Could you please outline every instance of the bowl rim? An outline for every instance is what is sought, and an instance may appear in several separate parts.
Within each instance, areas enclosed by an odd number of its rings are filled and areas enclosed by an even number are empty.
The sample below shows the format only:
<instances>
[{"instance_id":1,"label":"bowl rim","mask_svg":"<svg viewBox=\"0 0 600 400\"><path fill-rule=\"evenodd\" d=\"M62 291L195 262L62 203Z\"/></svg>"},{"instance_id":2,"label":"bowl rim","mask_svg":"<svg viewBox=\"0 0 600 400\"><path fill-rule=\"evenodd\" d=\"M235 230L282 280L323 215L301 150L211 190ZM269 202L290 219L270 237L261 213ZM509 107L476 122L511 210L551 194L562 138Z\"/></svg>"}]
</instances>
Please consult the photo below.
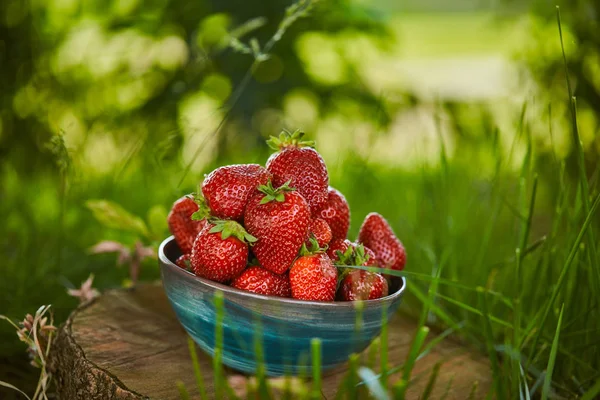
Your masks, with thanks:
<instances>
[{"instance_id":1,"label":"bowl rim","mask_svg":"<svg viewBox=\"0 0 600 400\"><path fill-rule=\"evenodd\" d=\"M167 245L174 241L174 236L171 235L160 243L158 254L162 268L168 268L175 273L185 277L190 278L200 285L207 286L214 290L219 290L225 295L229 293L258 300L267 301L274 301L297 306L305 306L327 308L355 308L356 303L362 303L366 307L375 307L387 303L392 303L403 295L406 289L407 282L405 277L401 277L402 285L397 291L382 298L372 300L352 301L313 301L303 300L273 296L267 296L239 289L206 279L198 276L186 270L179 267L168 258L164 250Z\"/></svg>"}]
</instances>

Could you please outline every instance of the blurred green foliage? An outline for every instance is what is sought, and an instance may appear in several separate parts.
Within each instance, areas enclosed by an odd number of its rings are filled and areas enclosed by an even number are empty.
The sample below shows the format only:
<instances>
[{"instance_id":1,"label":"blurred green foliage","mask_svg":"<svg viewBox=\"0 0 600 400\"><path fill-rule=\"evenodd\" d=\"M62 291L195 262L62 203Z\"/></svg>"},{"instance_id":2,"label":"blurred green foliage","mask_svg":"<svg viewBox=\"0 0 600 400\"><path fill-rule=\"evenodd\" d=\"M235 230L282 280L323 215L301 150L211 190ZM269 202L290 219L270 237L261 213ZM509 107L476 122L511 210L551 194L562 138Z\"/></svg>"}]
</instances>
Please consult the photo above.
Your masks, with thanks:
<instances>
[{"instance_id":1,"label":"blurred green foliage","mask_svg":"<svg viewBox=\"0 0 600 400\"><path fill-rule=\"evenodd\" d=\"M582 177L573 165L574 150L558 36L552 16L524 15L513 25L493 25L488 14L412 15L386 15L345 0L318 2L307 17L296 21L270 51L267 59L253 66L252 48L264 49L280 25L290 1L214 1L154 0L149 1L7 0L0 3L0 185L1 313L17 318L50 302L60 322L77 303L65 294L94 272L100 290L129 283L127 270L115 268L116 254L90 255L88 249L100 240L115 240L133 247L138 240L153 247L168 234L165 219L172 201L195 189L203 174L224 163L264 163L269 152L263 140L283 128L304 128L328 163L331 184L345 193L352 210L351 240L368 212L377 211L387 217L409 251L408 272L412 289L404 310L418 314L430 287L427 278L441 271L441 278L461 284L441 284L427 320L432 324L466 326L460 335L484 349L477 286L500 294L489 299L495 341L506 346L501 354L508 361L514 348L527 362L527 382L531 388L545 369L561 303L566 304L554 390L572 394L587 388L600 376L598 285L588 235L562 286L556 284L587 213L580 183L588 180L590 202L597 193L598 111L594 92L597 22L578 9L565 6L565 43L579 106L580 128L588 174ZM528 74L542 83L536 89L537 101L516 105L511 101L444 99L436 101L405 92L408 77L394 64L406 49L424 59L498 47L503 55L530 38L524 54L530 60ZM9 360L0 370L2 381L19 375L12 366L25 356L12 331L0 324L0 357ZM513 375L521 367L506 361L501 379L512 390L522 381ZM145 260L140 273L143 280L159 279L155 260ZM516 284L515 248L530 249L520 266L520 284ZM531 332L531 324L548 305L550 312L545 325ZM515 320L515 307L521 307L521 320ZM592 225L598 235L597 213ZM528 215L534 192L533 214ZM553 292L556 302L547 302Z\"/></svg>"}]
</instances>

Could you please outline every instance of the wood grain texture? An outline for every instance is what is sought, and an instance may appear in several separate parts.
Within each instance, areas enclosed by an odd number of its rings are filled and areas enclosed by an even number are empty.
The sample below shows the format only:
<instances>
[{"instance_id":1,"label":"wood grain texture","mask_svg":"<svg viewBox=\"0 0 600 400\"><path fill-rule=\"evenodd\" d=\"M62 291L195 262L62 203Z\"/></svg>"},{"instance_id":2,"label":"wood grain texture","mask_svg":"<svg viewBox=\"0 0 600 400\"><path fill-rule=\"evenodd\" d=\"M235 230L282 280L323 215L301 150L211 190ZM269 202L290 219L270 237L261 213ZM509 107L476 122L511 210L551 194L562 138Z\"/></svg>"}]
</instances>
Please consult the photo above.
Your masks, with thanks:
<instances>
[{"instance_id":1,"label":"wood grain texture","mask_svg":"<svg viewBox=\"0 0 600 400\"><path fill-rule=\"evenodd\" d=\"M61 329L51 356L51 366L56 378L58 393L61 399L180 399L175 383L181 380L195 397L195 380L187 344L187 335L177 320L160 285L143 285L132 289L110 291L75 311ZM443 397L451 381L451 388L446 399L466 399L476 383L476 398L484 398L492 385L489 364L485 357L467 349L451 339L446 339L415 364L413 372L413 380L407 394L407 399L416 399L423 392L433 367L438 362L442 363L435 387L430 398L435 399ZM416 321L399 314L389 326L389 360L391 365L400 365L405 359L417 326ZM341 367L326 375L323 380L323 398L333 399L347 369ZM209 398L214 397L210 358L198 349L199 360ZM235 375L235 371L228 371L229 376ZM394 382L398 376L394 376L389 381ZM432 331L429 340L436 336Z\"/></svg>"}]
</instances>

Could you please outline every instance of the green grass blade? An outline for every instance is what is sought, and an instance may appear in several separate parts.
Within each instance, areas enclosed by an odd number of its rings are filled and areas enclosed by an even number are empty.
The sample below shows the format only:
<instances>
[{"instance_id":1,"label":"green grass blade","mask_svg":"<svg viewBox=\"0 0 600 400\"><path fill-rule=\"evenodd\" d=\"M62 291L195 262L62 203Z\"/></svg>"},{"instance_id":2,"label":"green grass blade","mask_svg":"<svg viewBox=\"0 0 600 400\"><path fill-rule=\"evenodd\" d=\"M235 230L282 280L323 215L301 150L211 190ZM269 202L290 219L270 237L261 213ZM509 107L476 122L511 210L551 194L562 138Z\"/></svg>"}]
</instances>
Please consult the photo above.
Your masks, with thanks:
<instances>
[{"instance_id":1,"label":"green grass blade","mask_svg":"<svg viewBox=\"0 0 600 400\"><path fill-rule=\"evenodd\" d=\"M430 375L429 379L423 392L421 396L421 400L428 400L432 392L436 382L440 367L441 367L441 362L437 362L434 366Z\"/></svg>"},{"instance_id":2,"label":"green grass blade","mask_svg":"<svg viewBox=\"0 0 600 400\"><path fill-rule=\"evenodd\" d=\"M494 385L497 398L501 400L503 399L507 399L505 392L503 383L499 380L501 379L500 366L496 350L494 344L493 331L491 325L486 296L484 288L480 287L477 288L479 295L482 312L484 319L484 332L486 340L486 345L488 352L493 373Z\"/></svg>"},{"instance_id":3,"label":"green grass blade","mask_svg":"<svg viewBox=\"0 0 600 400\"><path fill-rule=\"evenodd\" d=\"M387 372L389 367L388 362L388 315L387 307L382 307L382 327L380 337L380 365L381 384L386 393L388 389L388 374Z\"/></svg>"},{"instance_id":4,"label":"green grass blade","mask_svg":"<svg viewBox=\"0 0 600 400\"><path fill-rule=\"evenodd\" d=\"M257 366L256 370L257 390L261 398L270 398L269 385L266 376L266 368L264 360L263 337L262 321L259 316L256 316L254 324L254 352Z\"/></svg>"},{"instance_id":5,"label":"green grass blade","mask_svg":"<svg viewBox=\"0 0 600 400\"><path fill-rule=\"evenodd\" d=\"M457 331L452 327L447 329L430 341L423 349L419 355L417 359L418 360L427 355L436 345L440 343L446 338ZM466 323L462 322L458 324L458 329L462 329Z\"/></svg>"},{"instance_id":6,"label":"green grass blade","mask_svg":"<svg viewBox=\"0 0 600 400\"><path fill-rule=\"evenodd\" d=\"M522 233L520 249L527 249L528 240L531 228L534 211L535 204L537 191L538 180L538 176L536 175L533 181L532 192L531 196L528 210L527 219L524 224L522 228Z\"/></svg>"},{"instance_id":7,"label":"green grass blade","mask_svg":"<svg viewBox=\"0 0 600 400\"><path fill-rule=\"evenodd\" d=\"M557 5L556 10L557 22L559 30L559 35L562 53L570 107L572 124L573 144L576 153L579 172L579 179L582 201L586 213L590 211L589 187L586 170L585 161L585 154L578 128L578 124L576 98L574 97L569 78L568 65L564 45L560 12L560 7ZM588 234L589 260L591 265L594 284L596 292L600 291L600 268L598 264L598 256L594 228L590 226Z\"/></svg>"},{"instance_id":8,"label":"green grass blade","mask_svg":"<svg viewBox=\"0 0 600 400\"><path fill-rule=\"evenodd\" d=\"M403 381L407 383L405 389L407 388L411 378L412 370L416 362L419 355L421 349L427 337L429 332L429 327L424 326L419 328L415 336L405 363L403 370L403 375L402 377Z\"/></svg>"},{"instance_id":9,"label":"green grass blade","mask_svg":"<svg viewBox=\"0 0 600 400\"><path fill-rule=\"evenodd\" d=\"M521 306L522 302L521 295L522 297L521 286L521 265L522 257L520 249L516 249L515 254L516 265L515 268L515 284L514 282L516 296L513 302L514 306L513 319L513 333L512 340L516 347L516 345L521 342L520 336L521 324ZM522 384L520 370L520 359L511 358L510 362L512 363L513 375L513 383L517 391L515 391L521 393L521 386Z\"/></svg>"},{"instance_id":10,"label":"green grass blade","mask_svg":"<svg viewBox=\"0 0 600 400\"><path fill-rule=\"evenodd\" d=\"M451 298L447 296L439 294L438 297L463 309L472 313L480 316L484 316L484 313L478 309L474 307L457 300ZM489 320L508 328L513 328L513 324L509 323L509 322L496 317L491 315L488 315ZM485 291L482 287L481 289ZM490 292L485 292L488 293Z\"/></svg>"},{"instance_id":11,"label":"green grass blade","mask_svg":"<svg viewBox=\"0 0 600 400\"><path fill-rule=\"evenodd\" d=\"M561 328L564 309L564 305L563 303L559 316L558 321L554 338L546 371L546 374L543 386L542 393L542 400L547 400L550 394L553 373L555 365L558 349L560 333Z\"/></svg>"},{"instance_id":12,"label":"green grass blade","mask_svg":"<svg viewBox=\"0 0 600 400\"><path fill-rule=\"evenodd\" d=\"M407 382L402 379L401 379L395 383L393 387L394 396L394 400L404 400L406 391L407 389Z\"/></svg>"},{"instance_id":13,"label":"green grass blade","mask_svg":"<svg viewBox=\"0 0 600 400\"><path fill-rule=\"evenodd\" d=\"M192 361L192 363L199 393L202 400L208 400L204 384L204 380L202 375L198 358L195 346L195 343L192 338L188 336L188 347Z\"/></svg>"},{"instance_id":14,"label":"green grass blade","mask_svg":"<svg viewBox=\"0 0 600 400\"><path fill-rule=\"evenodd\" d=\"M177 381L176 384L181 400L190 400L190 396L186 388L184 383L181 381Z\"/></svg>"},{"instance_id":15,"label":"green grass blade","mask_svg":"<svg viewBox=\"0 0 600 400\"><path fill-rule=\"evenodd\" d=\"M444 393L440 399L440 400L444 400L449 396L455 374L454 376L453 374L449 380Z\"/></svg>"},{"instance_id":16,"label":"green grass blade","mask_svg":"<svg viewBox=\"0 0 600 400\"><path fill-rule=\"evenodd\" d=\"M311 341L312 365L312 376L313 380L312 385L312 398L316 400L317 399L321 399L322 380L321 379L321 340L317 338L313 338Z\"/></svg>"},{"instance_id":17,"label":"green grass blade","mask_svg":"<svg viewBox=\"0 0 600 400\"><path fill-rule=\"evenodd\" d=\"M351 354L349 361L349 367L347 385L347 394L346 398L349 400L353 400L358 399L358 389L356 388L357 384L358 371L359 365L359 358L358 354Z\"/></svg>"},{"instance_id":18,"label":"green grass blade","mask_svg":"<svg viewBox=\"0 0 600 400\"><path fill-rule=\"evenodd\" d=\"M225 314L224 305L224 301L223 292L217 291L214 295L214 300L216 313L215 330L215 349L213 359L214 382L215 398L223 398L224 380L224 373L222 363L222 357L224 334L223 328L224 312Z\"/></svg>"},{"instance_id":19,"label":"green grass blade","mask_svg":"<svg viewBox=\"0 0 600 400\"><path fill-rule=\"evenodd\" d=\"M600 394L600 379L598 379L595 383L590 389L585 392L581 398L581 400L592 400L597 399Z\"/></svg>"},{"instance_id":20,"label":"green grass blade","mask_svg":"<svg viewBox=\"0 0 600 400\"><path fill-rule=\"evenodd\" d=\"M468 399L470 400L474 400L476 399L476 395L479 384L479 382L478 381L474 381Z\"/></svg>"},{"instance_id":21,"label":"green grass blade","mask_svg":"<svg viewBox=\"0 0 600 400\"><path fill-rule=\"evenodd\" d=\"M582 239L585 234L600 203L600 195L598 195L595 200L592 207L588 213L575 241L572 246L568 257L562 269L558 279L554 287L550 297L545 306L542 313L542 317L538 325L539 329L534 339L529 355L529 360L533 359L533 353L537 348L547 319L553 304L556 299L572 264L579 250ZM527 336L528 332L524 335Z\"/></svg>"}]
</instances>

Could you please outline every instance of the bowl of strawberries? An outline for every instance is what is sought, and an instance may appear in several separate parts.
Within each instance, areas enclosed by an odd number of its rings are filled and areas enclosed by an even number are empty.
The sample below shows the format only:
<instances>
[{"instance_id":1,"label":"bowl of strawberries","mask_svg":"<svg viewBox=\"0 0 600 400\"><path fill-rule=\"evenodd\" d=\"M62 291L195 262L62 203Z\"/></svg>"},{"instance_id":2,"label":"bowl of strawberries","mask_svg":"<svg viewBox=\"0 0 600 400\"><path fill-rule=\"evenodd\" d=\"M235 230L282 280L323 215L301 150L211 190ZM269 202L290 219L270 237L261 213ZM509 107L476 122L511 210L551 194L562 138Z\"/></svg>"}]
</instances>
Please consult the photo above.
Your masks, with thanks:
<instances>
[{"instance_id":1,"label":"bowl of strawberries","mask_svg":"<svg viewBox=\"0 0 600 400\"><path fill-rule=\"evenodd\" d=\"M242 164L219 167L204 178L198 193L184 196L175 202L167 219L172 236L161 243L159 254L163 287L179 321L199 346L210 355L218 354L225 365L243 372L256 373L258 365L264 366L266 374L274 376L311 370L311 339L321 339L321 369L326 370L344 363L351 354L363 351L380 332L383 318L392 318L399 305L406 286L406 279L385 272L402 270L407 262L405 249L385 219L377 213L367 214L355 243L347 239L350 222L350 208L343 194L330 186L326 165L312 143L302 140L303 132L285 132L270 139L269 144L276 150L264 167L257 164ZM262 355L256 355L257 342L264 350Z\"/></svg>"}]
</instances>

